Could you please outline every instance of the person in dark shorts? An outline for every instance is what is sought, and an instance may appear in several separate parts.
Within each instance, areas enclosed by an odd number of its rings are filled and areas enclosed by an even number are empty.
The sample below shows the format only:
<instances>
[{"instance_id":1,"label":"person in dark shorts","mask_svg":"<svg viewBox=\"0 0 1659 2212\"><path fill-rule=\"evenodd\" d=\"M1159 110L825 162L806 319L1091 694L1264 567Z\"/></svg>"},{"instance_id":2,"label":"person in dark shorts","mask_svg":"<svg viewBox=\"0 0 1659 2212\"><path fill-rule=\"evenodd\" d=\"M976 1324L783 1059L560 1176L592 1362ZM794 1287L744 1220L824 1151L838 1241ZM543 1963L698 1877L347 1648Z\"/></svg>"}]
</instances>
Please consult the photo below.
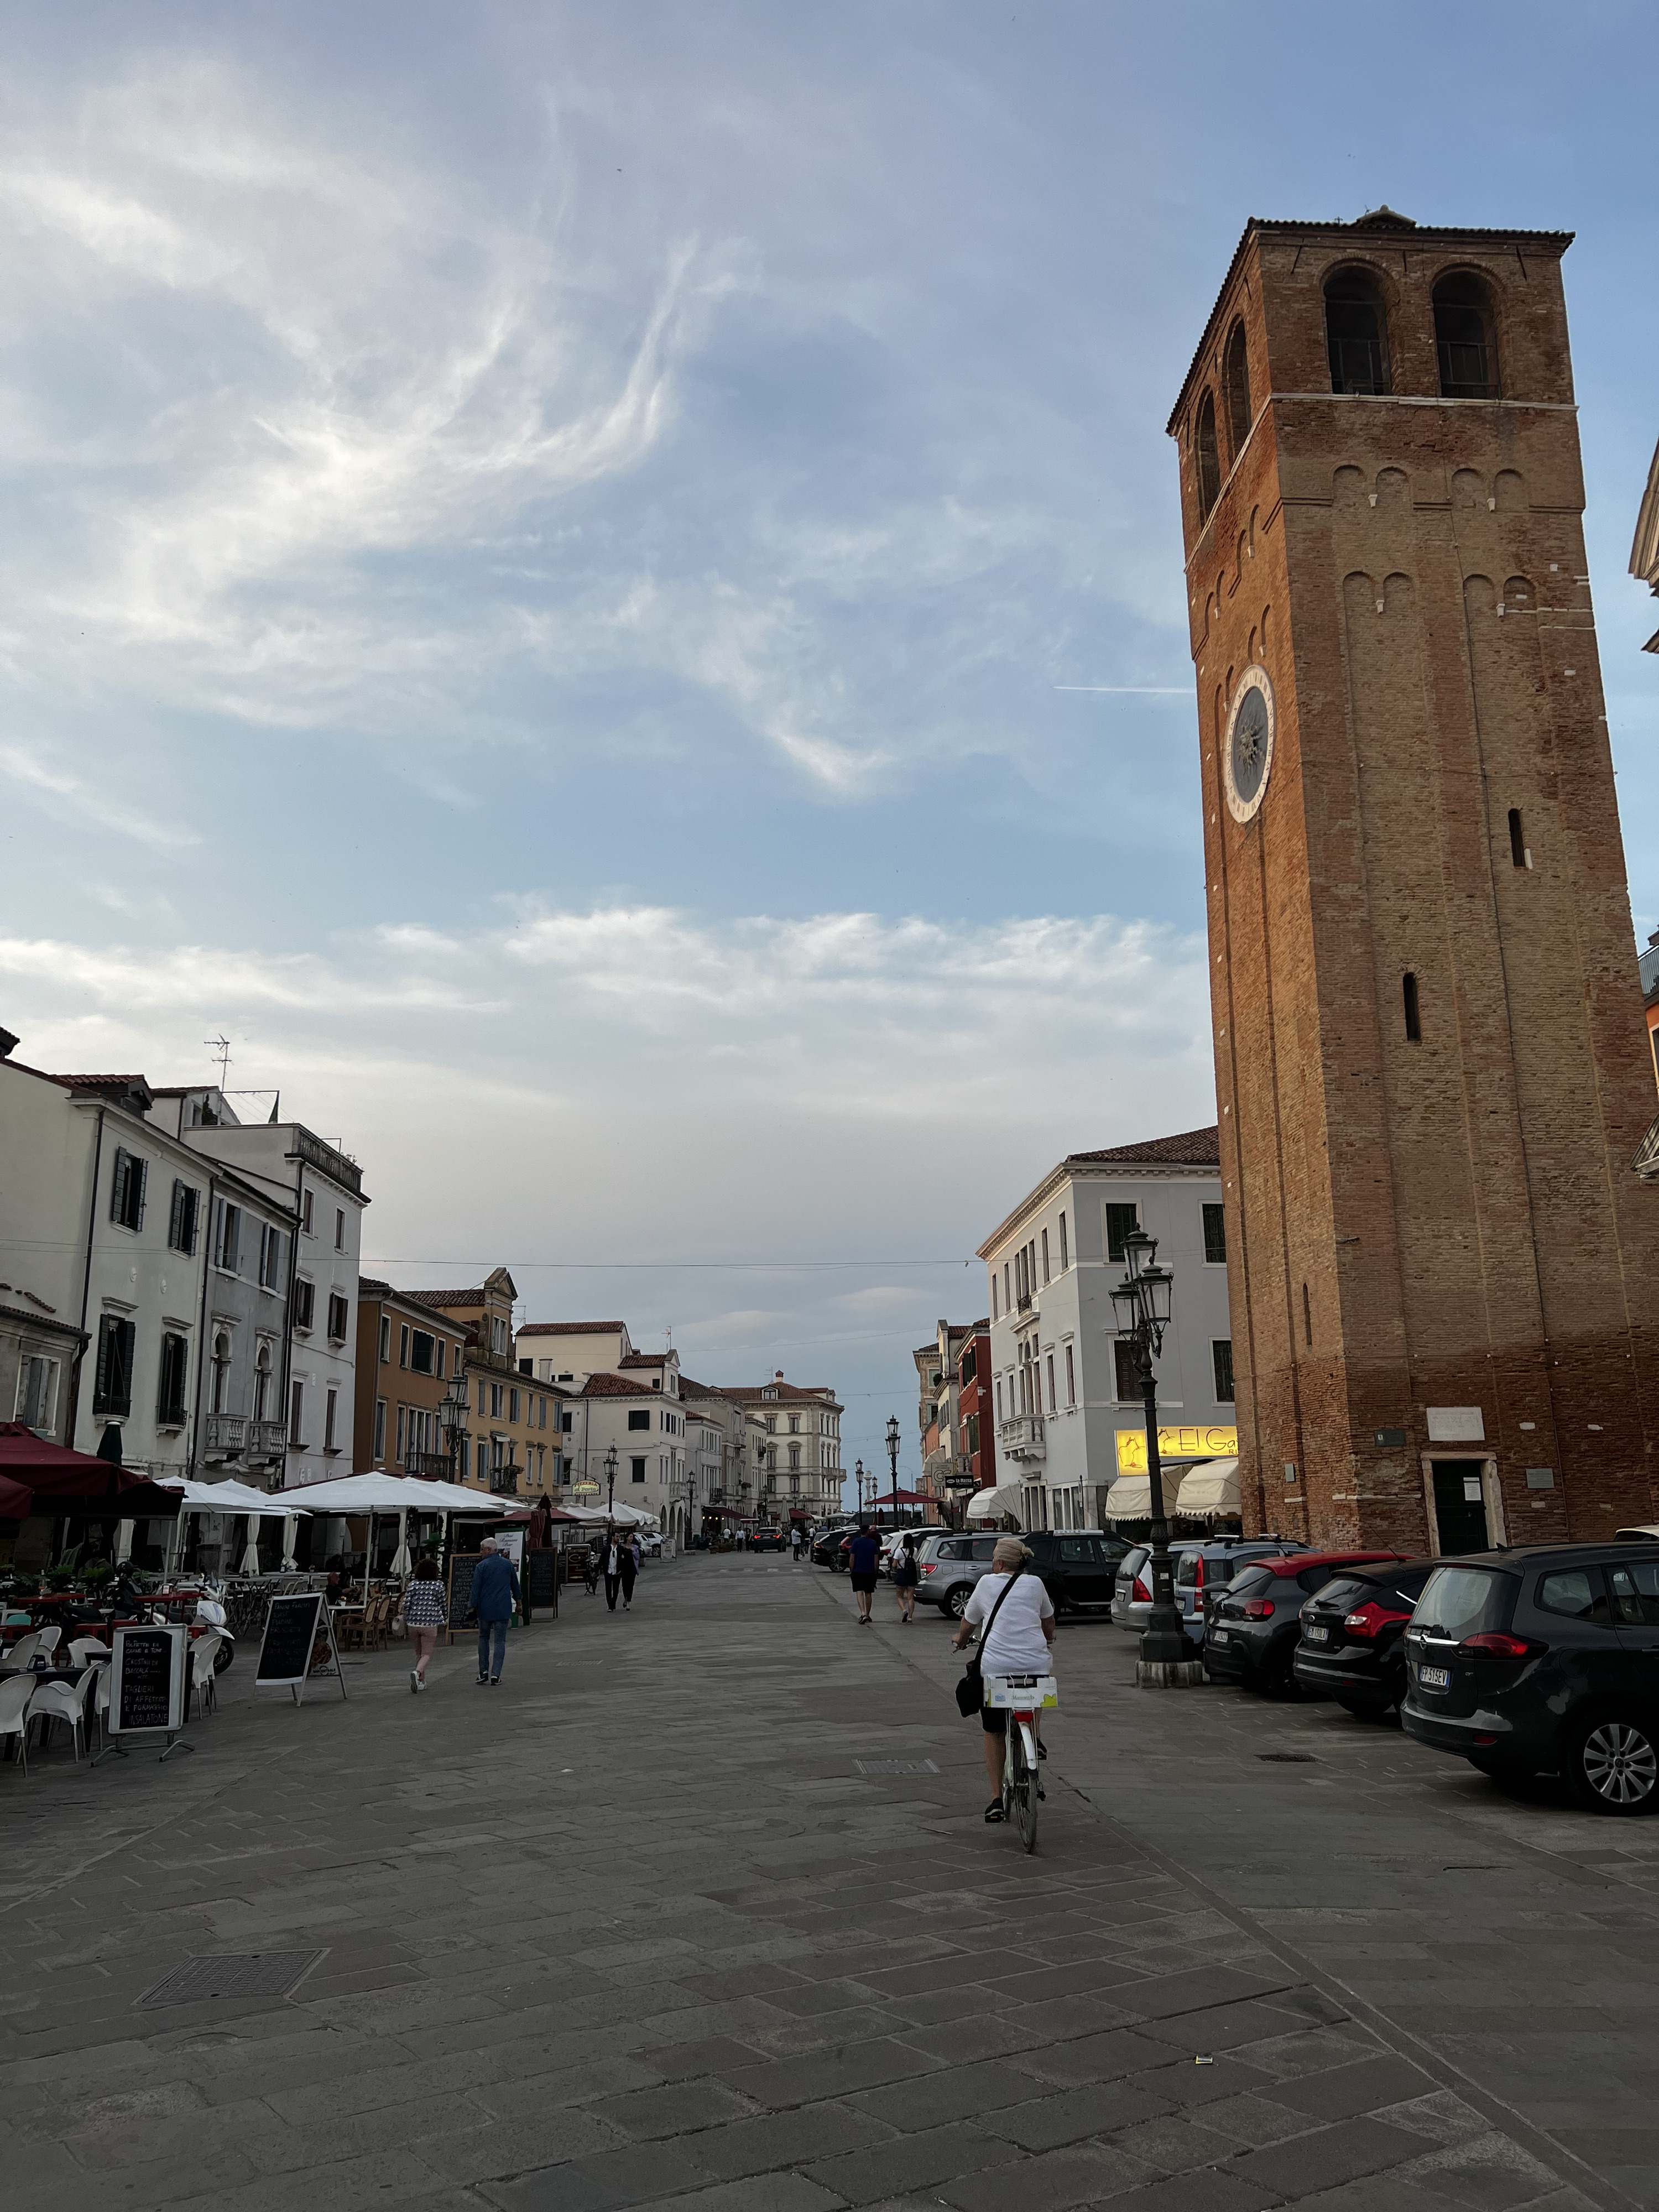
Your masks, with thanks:
<instances>
[{"instance_id":1,"label":"person in dark shorts","mask_svg":"<svg viewBox=\"0 0 1659 2212\"><path fill-rule=\"evenodd\" d=\"M851 1586L856 1596L860 1625L871 1625L872 1599L877 1585L880 1544L879 1536L866 1528L860 1527L851 1539L848 1547Z\"/></svg>"},{"instance_id":2,"label":"person in dark shorts","mask_svg":"<svg viewBox=\"0 0 1659 2212\"><path fill-rule=\"evenodd\" d=\"M913 1620L916 1590L919 1585L920 1571L915 1536L907 1533L893 1555L891 1578L899 1602L901 1622Z\"/></svg>"}]
</instances>

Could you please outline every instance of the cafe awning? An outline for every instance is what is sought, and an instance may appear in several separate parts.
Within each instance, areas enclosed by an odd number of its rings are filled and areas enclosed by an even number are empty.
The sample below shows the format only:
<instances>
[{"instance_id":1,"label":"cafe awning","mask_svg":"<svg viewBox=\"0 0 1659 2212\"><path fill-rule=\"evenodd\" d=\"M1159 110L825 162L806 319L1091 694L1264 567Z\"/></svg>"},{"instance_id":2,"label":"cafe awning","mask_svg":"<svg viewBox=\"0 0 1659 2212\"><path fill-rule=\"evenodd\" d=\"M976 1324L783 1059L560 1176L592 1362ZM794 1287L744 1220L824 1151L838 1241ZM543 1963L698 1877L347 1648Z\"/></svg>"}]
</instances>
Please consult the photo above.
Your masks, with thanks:
<instances>
[{"instance_id":1,"label":"cafe awning","mask_svg":"<svg viewBox=\"0 0 1659 2212\"><path fill-rule=\"evenodd\" d=\"M1188 1472L1182 1480L1175 1512L1183 1517L1205 1518L1238 1515L1241 1510L1240 1486L1237 1456L1214 1460Z\"/></svg>"},{"instance_id":2,"label":"cafe awning","mask_svg":"<svg viewBox=\"0 0 1659 2212\"><path fill-rule=\"evenodd\" d=\"M1109 1522L1127 1522L1149 1519L1152 1512L1150 1475L1120 1475L1110 1486L1106 1494L1104 1516Z\"/></svg>"},{"instance_id":3,"label":"cafe awning","mask_svg":"<svg viewBox=\"0 0 1659 2212\"><path fill-rule=\"evenodd\" d=\"M40 1438L24 1423L0 1422L0 1474L32 1492L30 1511L45 1514L94 1511L118 1512L124 1518L173 1518L180 1510L177 1492L100 1456L75 1451Z\"/></svg>"},{"instance_id":4,"label":"cafe awning","mask_svg":"<svg viewBox=\"0 0 1659 2212\"><path fill-rule=\"evenodd\" d=\"M1020 1488L1014 1484L976 1491L968 1501L965 1517L969 1522L1012 1518L1018 1523L1022 1521L1022 1496Z\"/></svg>"}]
</instances>

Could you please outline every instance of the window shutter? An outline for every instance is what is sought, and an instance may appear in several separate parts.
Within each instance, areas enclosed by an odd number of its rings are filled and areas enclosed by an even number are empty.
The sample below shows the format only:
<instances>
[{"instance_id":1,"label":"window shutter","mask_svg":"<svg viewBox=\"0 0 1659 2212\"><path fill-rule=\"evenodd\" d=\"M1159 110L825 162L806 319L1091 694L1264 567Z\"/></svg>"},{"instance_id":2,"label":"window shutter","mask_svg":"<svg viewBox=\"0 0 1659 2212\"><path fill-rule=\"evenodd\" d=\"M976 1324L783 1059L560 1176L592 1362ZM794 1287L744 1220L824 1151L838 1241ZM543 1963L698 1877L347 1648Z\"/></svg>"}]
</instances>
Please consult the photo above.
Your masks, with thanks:
<instances>
[{"instance_id":1,"label":"window shutter","mask_svg":"<svg viewBox=\"0 0 1659 2212\"><path fill-rule=\"evenodd\" d=\"M173 1182L167 1243L172 1249L183 1250L187 1249L184 1230L185 1186L176 1178Z\"/></svg>"},{"instance_id":2,"label":"window shutter","mask_svg":"<svg viewBox=\"0 0 1659 2212\"><path fill-rule=\"evenodd\" d=\"M123 1413L131 1412L136 1326L131 1321L122 1319L115 1324L111 1365L111 1410Z\"/></svg>"},{"instance_id":3,"label":"window shutter","mask_svg":"<svg viewBox=\"0 0 1659 2212\"><path fill-rule=\"evenodd\" d=\"M142 1158L135 1158L131 1164L137 1171L137 1188L132 1226L136 1231L142 1230L143 1224L147 1188L148 1162Z\"/></svg>"},{"instance_id":4,"label":"window shutter","mask_svg":"<svg viewBox=\"0 0 1659 2212\"><path fill-rule=\"evenodd\" d=\"M122 1148L117 1147L112 1174L110 1218L118 1223L125 1223L125 1218L128 1180L131 1162L131 1156Z\"/></svg>"},{"instance_id":5,"label":"window shutter","mask_svg":"<svg viewBox=\"0 0 1659 2212\"><path fill-rule=\"evenodd\" d=\"M100 1319L98 1334L94 1399L94 1412L102 1412L107 1410L108 1371L111 1327L109 1317Z\"/></svg>"}]
</instances>

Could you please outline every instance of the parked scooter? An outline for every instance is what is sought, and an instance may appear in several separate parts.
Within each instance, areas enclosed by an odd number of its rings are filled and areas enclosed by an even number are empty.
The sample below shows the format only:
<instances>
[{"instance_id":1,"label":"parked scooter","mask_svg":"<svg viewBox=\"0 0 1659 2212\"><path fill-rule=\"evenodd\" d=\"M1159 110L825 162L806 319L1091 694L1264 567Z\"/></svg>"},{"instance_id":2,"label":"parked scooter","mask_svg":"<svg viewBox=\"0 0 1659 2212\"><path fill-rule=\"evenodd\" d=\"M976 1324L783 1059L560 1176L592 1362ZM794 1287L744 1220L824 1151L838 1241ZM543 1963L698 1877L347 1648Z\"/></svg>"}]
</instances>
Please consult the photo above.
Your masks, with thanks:
<instances>
[{"instance_id":1,"label":"parked scooter","mask_svg":"<svg viewBox=\"0 0 1659 2212\"><path fill-rule=\"evenodd\" d=\"M212 1593L222 1589L222 1585L210 1584L198 1600L195 1610L195 1624L198 1628L216 1630L221 1639L215 1654L214 1669L216 1675L228 1670L234 1662L235 1640L227 1624L226 1612L220 1597Z\"/></svg>"}]
</instances>

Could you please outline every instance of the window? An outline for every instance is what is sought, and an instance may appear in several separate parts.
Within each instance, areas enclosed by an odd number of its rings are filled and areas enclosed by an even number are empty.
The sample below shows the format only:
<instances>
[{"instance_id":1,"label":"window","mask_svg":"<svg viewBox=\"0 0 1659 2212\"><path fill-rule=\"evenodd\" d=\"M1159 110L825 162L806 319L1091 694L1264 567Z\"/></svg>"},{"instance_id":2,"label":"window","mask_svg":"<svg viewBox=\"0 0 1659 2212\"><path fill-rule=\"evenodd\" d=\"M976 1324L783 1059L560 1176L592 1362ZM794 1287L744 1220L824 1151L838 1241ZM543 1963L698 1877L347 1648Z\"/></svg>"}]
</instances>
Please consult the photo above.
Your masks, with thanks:
<instances>
[{"instance_id":1,"label":"window","mask_svg":"<svg viewBox=\"0 0 1659 2212\"><path fill-rule=\"evenodd\" d=\"M1194 440L1197 499L1200 522L1206 520L1216 502L1221 484L1213 395L1206 391L1199 408Z\"/></svg>"},{"instance_id":2,"label":"window","mask_svg":"<svg viewBox=\"0 0 1659 2212\"><path fill-rule=\"evenodd\" d=\"M373 1435L373 1457L377 1463L383 1463L385 1456L387 1419L387 1403L383 1398L375 1401Z\"/></svg>"},{"instance_id":3,"label":"window","mask_svg":"<svg viewBox=\"0 0 1659 2212\"><path fill-rule=\"evenodd\" d=\"M337 1250L343 1251L345 1248L345 1231L346 1216L343 1209L336 1209L335 1247Z\"/></svg>"},{"instance_id":4,"label":"window","mask_svg":"<svg viewBox=\"0 0 1659 2212\"><path fill-rule=\"evenodd\" d=\"M538 1417L537 1425L541 1431L547 1428L548 1401L545 1396L542 1395L538 1401Z\"/></svg>"},{"instance_id":5,"label":"window","mask_svg":"<svg viewBox=\"0 0 1659 2212\"><path fill-rule=\"evenodd\" d=\"M1364 271L1351 270L1337 273L1325 285L1325 311L1331 386L1334 392L1385 395L1391 390L1387 342L1386 313L1376 281Z\"/></svg>"},{"instance_id":6,"label":"window","mask_svg":"<svg viewBox=\"0 0 1659 2212\"><path fill-rule=\"evenodd\" d=\"M270 1342L261 1342L256 1359L253 1419L258 1422L265 1421L269 1412L269 1397L272 1370L272 1355Z\"/></svg>"},{"instance_id":7,"label":"window","mask_svg":"<svg viewBox=\"0 0 1659 2212\"><path fill-rule=\"evenodd\" d=\"M186 1254L192 1254L196 1251L198 1230L200 1193L197 1188L176 1179L173 1186L167 1243L170 1249Z\"/></svg>"},{"instance_id":8,"label":"window","mask_svg":"<svg viewBox=\"0 0 1659 2212\"><path fill-rule=\"evenodd\" d=\"M765 1419L766 1427L768 1433L776 1433L776 1415L768 1414Z\"/></svg>"},{"instance_id":9,"label":"window","mask_svg":"<svg viewBox=\"0 0 1659 2212\"><path fill-rule=\"evenodd\" d=\"M966 1448L969 1456L977 1455L980 1450L980 1419L978 1414L971 1414L967 1417L965 1424L965 1436Z\"/></svg>"},{"instance_id":10,"label":"window","mask_svg":"<svg viewBox=\"0 0 1659 2212\"><path fill-rule=\"evenodd\" d=\"M648 1431L651 1425L651 1417L648 1408L629 1409L628 1416L628 1426L630 1431Z\"/></svg>"},{"instance_id":11,"label":"window","mask_svg":"<svg viewBox=\"0 0 1659 2212\"><path fill-rule=\"evenodd\" d=\"M304 1383L297 1379L291 1382L289 1440L293 1447L304 1449L303 1413L304 1409Z\"/></svg>"},{"instance_id":12,"label":"window","mask_svg":"<svg viewBox=\"0 0 1659 2212\"><path fill-rule=\"evenodd\" d=\"M996 1273L994 1269L991 1273L991 1317L994 1322L1000 1317L999 1306L999 1288Z\"/></svg>"},{"instance_id":13,"label":"window","mask_svg":"<svg viewBox=\"0 0 1659 2212\"><path fill-rule=\"evenodd\" d=\"M490 1322L490 1340L492 1352L498 1356L506 1356L507 1350L507 1327L506 1322L498 1316L492 1316Z\"/></svg>"},{"instance_id":14,"label":"window","mask_svg":"<svg viewBox=\"0 0 1659 2212\"><path fill-rule=\"evenodd\" d=\"M232 1274L240 1274L240 1250L242 1220L241 1209L222 1200L216 1202L213 1256L215 1267Z\"/></svg>"},{"instance_id":15,"label":"window","mask_svg":"<svg viewBox=\"0 0 1659 2212\"><path fill-rule=\"evenodd\" d=\"M642 1456L635 1456L630 1459L630 1475L632 1482L642 1484L646 1479L646 1459Z\"/></svg>"},{"instance_id":16,"label":"window","mask_svg":"<svg viewBox=\"0 0 1659 2212\"><path fill-rule=\"evenodd\" d=\"M996 1418L1000 1424L1003 1418L1002 1381L999 1376L994 1382L994 1393Z\"/></svg>"},{"instance_id":17,"label":"window","mask_svg":"<svg viewBox=\"0 0 1659 2212\"><path fill-rule=\"evenodd\" d=\"M260 1287L275 1291L281 1288L283 1238L281 1230L268 1224L262 1224L260 1231L260 1247L258 1277Z\"/></svg>"},{"instance_id":18,"label":"window","mask_svg":"<svg viewBox=\"0 0 1659 2212\"><path fill-rule=\"evenodd\" d=\"M1235 1400L1235 1393L1232 1347L1231 1340L1212 1341L1215 1400L1218 1404L1232 1404Z\"/></svg>"},{"instance_id":19,"label":"window","mask_svg":"<svg viewBox=\"0 0 1659 2212\"><path fill-rule=\"evenodd\" d=\"M301 1278L296 1280L294 1297L294 1325L297 1329L308 1330L313 1327L314 1311L314 1285L309 1279Z\"/></svg>"},{"instance_id":20,"label":"window","mask_svg":"<svg viewBox=\"0 0 1659 2212\"><path fill-rule=\"evenodd\" d=\"M1455 274L1443 278L1433 288L1433 309L1442 397L1483 400L1498 397L1495 350L1489 295L1481 279L1468 274Z\"/></svg>"},{"instance_id":21,"label":"window","mask_svg":"<svg viewBox=\"0 0 1659 2212\"><path fill-rule=\"evenodd\" d=\"M1402 988L1405 1033L1407 1041L1419 1043L1421 1040L1420 1010L1417 978L1413 973L1407 972L1402 978Z\"/></svg>"},{"instance_id":22,"label":"window","mask_svg":"<svg viewBox=\"0 0 1659 2212\"><path fill-rule=\"evenodd\" d=\"M37 1430L50 1427L54 1409L58 1362L45 1356L30 1356L20 1360L20 1364L15 1418L27 1426Z\"/></svg>"},{"instance_id":23,"label":"window","mask_svg":"<svg viewBox=\"0 0 1659 2212\"><path fill-rule=\"evenodd\" d=\"M489 1448L486 1439L480 1438L477 1442L476 1461L477 1479L481 1484L487 1480L489 1463Z\"/></svg>"},{"instance_id":24,"label":"window","mask_svg":"<svg viewBox=\"0 0 1659 2212\"><path fill-rule=\"evenodd\" d=\"M447 1346L447 1340L438 1338L435 1341L435 1370L438 1379L443 1379L445 1376L445 1358Z\"/></svg>"},{"instance_id":25,"label":"window","mask_svg":"<svg viewBox=\"0 0 1659 2212\"><path fill-rule=\"evenodd\" d=\"M1131 1340L1120 1338L1114 1340L1115 1395L1121 1402L1139 1400L1142 1395L1140 1380L1134 1345Z\"/></svg>"},{"instance_id":26,"label":"window","mask_svg":"<svg viewBox=\"0 0 1659 2212\"><path fill-rule=\"evenodd\" d=\"M485 1381L481 1377L478 1382L478 1397L477 1412L480 1418L485 1417L487 1409L486 1404L487 1390Z\"/></svg>"},{"instance_id":27,"label":"window","mask_svg":"<svg viewBox=\"0 0 1659 2212\"><path fill-rule=\"evenodd\" d=\"M379 1358L381 1364L388 1364L390 1358L390 1318L382 1314L379 1326Z\"/></svg>"},{"instance_id":28,"label":"window","mask_svg":"<svg viewBox=\"0 0 1659 2212\"><path fill-rule=\"evenodd\" d=\"M313 1234L313 1194L308 1189L302 1194L301 1222L303 1232L307 1236Z\"/></svg>"},{"instance_id":29,"label":"window","mask_svg":"<svg viewBox=\"0 0 1659 2212\"><path fill-rule=\"evenodd\" d=\"M959 1378L962 1384L965 1385L974 1381L976 1376L976 1355L974 1348L970 1344L962 1353L959 1364Z\"/></svg>"},{"instance_id":30,"label":"window","mask_svg":"<svg viewBox=\"0 0 1659 2212\"><path fill-rule=\"evenodd\" d=\"M1069 1341L1065 1346L1065 1358L1066 1385L1066 1401L1068 1407L1074 1407L1076 1402L1073 1348Z\"/></svg>"},{"instance_id":31,"label":"window","mask_svg":"<svg viewBox=\"0 0 1659 2212\"><path fill-rule=\"evenodd\" d=\"M1619 1617L1626 1626L1642 1627L1659 1626L1659 1561L1650 1559L1631 1559L1608 1569Z\"/></svg>"},{"instance_id":32,"label":"window","mask_svg":"<svg viewBox=\"0 0 1659 2212\"><path fill-rule=\"evenodd\" d=\"M1511 808L1508 811L1508 824L1512 864L1516 868L1524 868L1528 864L1522 816L1519 809Z\"/></svg>"},{"instance_id":33,"label":"window","mask_svg":"<svg viewBox=\"0 0 1659 2212\"><path fill-rule=\"evenodd\" d=\"M227 1333L221 1331L215 1335L212 1351L210 1385L210 1411L216 1414L228 1412L229 1382L231 1365L231 1340Z\"/></svg>"},{"instance_id":34,"label":"window","mask_svg":"<svg viewBox=\"0 0 1659 2212\"><path fill-rule=\"evenodd\" d=\"M799 1470L801 1464L800 1447L792 1445L789 1449L789 1466L792 1470Z\"/></svg>"},{"instance_id":35,"label":"window","mask_svg":"<svg viewBox=\"0 0 1659 2212\"><path fill-rule=\"evenodd\" d=\"M1042 1275L1043 1285L1047 1287L1051 1280L1049 1260L1049 1243L1048 1232L1046 1227L1042 1230L1041 1237L1042 1256Z\"/></svg>"},{"instance_id":36,"label":"window","mask_svg":"<svg viewBox=\"0 0 1659 2212\"><path fill-rule=\"evenodd\" d=\"M507 1418L512 1424L517 1425L520 1419L520 1393L517 1388L511 1388L508 1392L508 1407Z\"/></svg>"},{"instance_id":37,"label":"window","mask_svg":"<svg viewBox=\"0 0 1659 2212\"><path fill-rule=\"evenodd\" d=\"M799 1433L799 1416L792 1415L788 1417L789 1427L789 1433L793 1435Z\"/></svg>"},{"instance_id":38,"label":"window","mask_svg":"<svg viewBox=\"0 0 1659 2212\"><path fill-rule=\"evenodd\" d=\"M136 1337L135 1324L123 1316L106 1314L99 1318L94 1397L94 1413L127 1414L131 1413L132 1374Z\"/></svg>"},{"instance_id":39,"label":"window","mask_svg":"<svg viewBox=\"0 0 1659 2212\"><path fill-rule=\"evenodd\" d=\"M1204 1203L1201 1208L1205 1259L1208 1264L1224 1264L1227 1256L1224 1204L1218 1203Z\"/></svg>"},{"instance_id":40,"label":"window","mask_svg":"<svg viewBox=\"0 0 1659 2212\"><path fill-rule=\"evenodd\" d=\"M435 1338L429 1333L417 1329L411 1334L409 1348L409 1364L412 1371L424 1375L434 1374L437 1346Z\"/></svg>"},{"instance_id":41,"label":"window","mask_svg":"<svg viewBox=\"0 0 1659 2212\"><path fill-rule=\"evenodd\" d=\"M338 1343L344 1341L348 1334L349 1320L349 1304L345 1295L336 1292L329 1295L327 1333L331 1340Z\"/></svg>"},{"instance_id":42,"label":"window","mask_svg":"<svg viewBox=\"0 0 1659 2212\"><path fill-rule=\"evenodd\" d=\"M166 1427L181 1427L185 1421L189 1341L182 1335L169 1332L162 1335L158 1393L157 1425Z\"/></svg>"},{"instance_id":43,"label":"window","mask_svg":"<svg viewBox=\"0 0 1659 2212\"><path fill-rule=\"evenodd\" d=\"M1139 1209L1136 1204L1109 1203L1104 1206L1109 1261L1123 1261L1125 1257L1125 1238L1139 1228Z\"/></svg>"},{"instance_id":44,"label":"window","mask_svg":"<svg viewBox=\"0 0 1659 2212\"><path fill-rule=\"evenodd\" d=\"M489 1392L490 1403L489 1418L499 1420L503 1416L504 1399L504 1385L492 1382Z\"/></svg>"},{"instance_id":45,"label":"window","mask_svg":"<svg viewBox=\"0 0 1659 2212\"><path fill-rule=\"evenodd\" d=\"M1577 1570L1546 1575L1539 1582L1536 1601L1540 1609L1603 1626L1610 1625L1609 1608L1601 1588L1601 1572Z\"/></svg>"},{"instance_id":46,"label":"window","mask_svg":"<svg viewBox=\"0 0 1659 2212\"><path fill-rule=\"evenodd\" d=\"M1066 1212L1061 1212L1059 1217L1060 1263L1061 1273L1067 1273L1069 1267L1067 1224Z\"/></svg>"},{"instance_id":47,"label":"window","mask_svg":"<svg viewBox=\"0 0 1659 2212\"><path fill-rule=\"evenodd\" d=\"M1048 1412L1051 1415L1057 1411L1054 1355L1050 1352L1046 1358Z\"/></svg>"},{"instance_id":48,"label":"window","mask_svg":"<svg viewBox=\"0 0 1659 2212\"><path fill-rule=\"evenodd\" d=\"M1228 342L1224 365L1224 378L1231 457L1235 463L1249 435L1253 417L1250 397L1247 343L1243 321L1236 322Z\"/></svg>"},{"instance_id":49,"label":"window","mask_svg":"<svg viewBox=\"0 0 1659 2212\"><path fill-rule=\"evenodd\" d=\"M325 1452L332 1453L337 1450L336 1429L338 1393L337 1389L331 1387L325 1392L325 1401L324 1446Z\"/></svg>"},{"instance_id":50,"label":"window","mask_svg":"<svg viewBox=\"0 0 1659 2212\"><path fill-rule=\"evenodd\" d=\"M135 1232L143 1229L147 1181L147 1161L118 1146L115 1154L112 1175L110 1218L116 1224Z\"/></svg>"},{"instance_id":51,"label":"window","mask_svg":"<svg viewBox=\"0 0 1659 2212\"><path fill-rule=\"evenodd\" d=\"M408 1370L410 1364L411 1337L412 1333L410 1325L401 1324L400 1328L399 1358L398 1363L401 1369Z\"/></svg>"},{"instance_id":52,"label":"window","mask_svg":"<svg viewBox=\"0 0 1659 2212\"><path fill-rule=\"evenodd\" d=\"M1010 1293L1010 1268L1008 1263L1005 1261L1003 1268L1003 1305L1005 1313L1012 1312L1012 1298Z\"/></svg>"}]
</instances>

